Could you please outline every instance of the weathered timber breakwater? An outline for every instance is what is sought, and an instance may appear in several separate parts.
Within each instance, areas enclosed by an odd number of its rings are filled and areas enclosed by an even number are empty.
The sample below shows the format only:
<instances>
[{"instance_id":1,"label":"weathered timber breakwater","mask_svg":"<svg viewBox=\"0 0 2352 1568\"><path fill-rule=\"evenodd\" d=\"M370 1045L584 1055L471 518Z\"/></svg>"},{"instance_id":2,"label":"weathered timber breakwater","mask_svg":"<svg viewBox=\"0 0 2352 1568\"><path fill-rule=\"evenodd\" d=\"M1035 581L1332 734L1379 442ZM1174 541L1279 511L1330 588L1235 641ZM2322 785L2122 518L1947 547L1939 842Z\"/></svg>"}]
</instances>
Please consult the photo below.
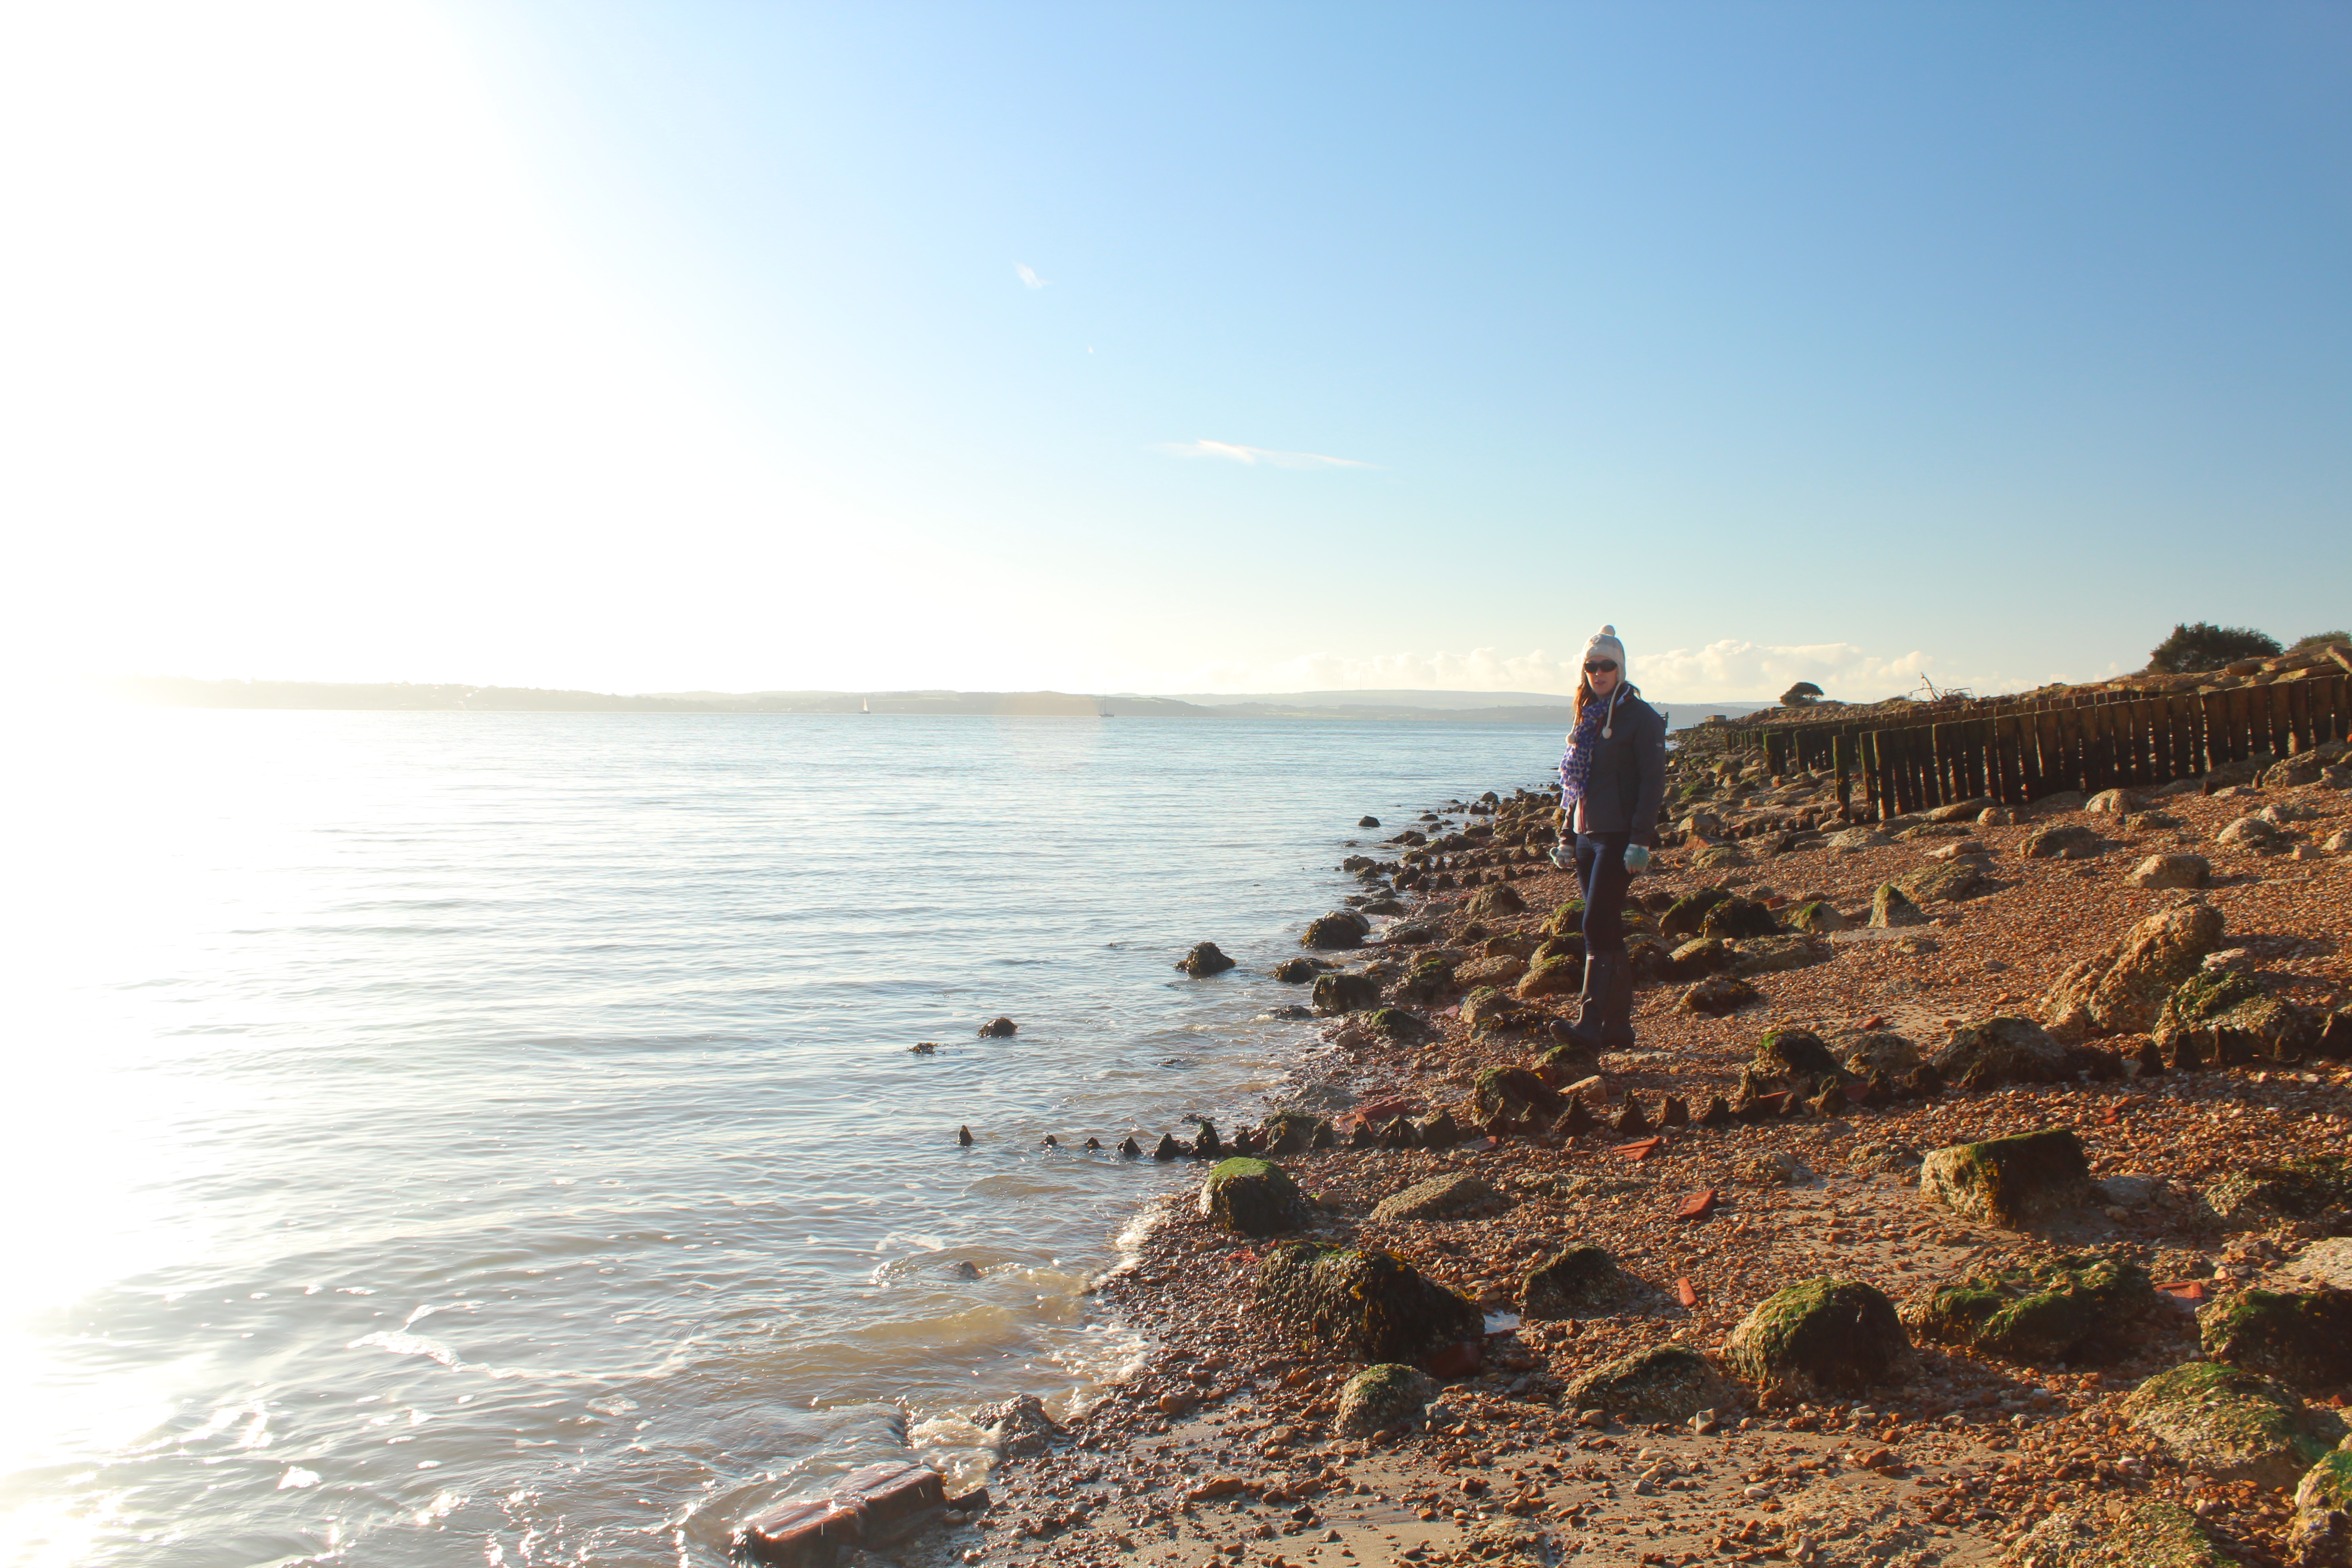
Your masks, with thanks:
<instances>
[{"instance_id":1,"label":"weathered timber breakwater","mask_svg":"<svg viewBox=\"0 0 2352 1568\"><path fill-rule=\"evenodd\" d=\"M1545 795L1490 796L1349 844L1362 892L1305 927L1300 955L1276 970L1323 1016L1328 1043L1272 1115L1246 1129L1190 1124L1124 1152L1205 1161L1202 1187L1146 1216L1129 1258L1097 1289L1159 1342L1142 1372L1061 1424L1024 1400L982 1411L1005 1459L987 1489L878 1549L904 1562L2032 1563L2345 1563L2352 1479L2344 1410L2352 1390L2352 774L2339 740L2238 760L2162 794L2059 792L2017 806L1970 798L1863 823L1829 770L1787 771L1733 737L1698 735L1675 755L1667 844L1626 916L1640 980L1636 1049L1590 1058L1559 1037L1582 959L1570 883L1541 859L1557 815ZM1200 984L1218 984L1213 945L1186 958Z\"/></svg>"}]
</instances>

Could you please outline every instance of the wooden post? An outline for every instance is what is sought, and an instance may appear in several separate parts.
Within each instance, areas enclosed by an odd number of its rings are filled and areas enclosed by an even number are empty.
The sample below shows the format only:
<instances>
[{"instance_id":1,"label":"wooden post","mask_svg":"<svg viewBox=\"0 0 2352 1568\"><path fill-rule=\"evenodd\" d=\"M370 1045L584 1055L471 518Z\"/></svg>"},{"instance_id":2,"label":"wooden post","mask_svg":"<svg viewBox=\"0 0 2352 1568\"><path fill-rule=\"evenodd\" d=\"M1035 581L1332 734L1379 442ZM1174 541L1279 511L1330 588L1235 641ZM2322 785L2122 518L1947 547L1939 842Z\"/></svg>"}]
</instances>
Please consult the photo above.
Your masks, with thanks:
<instances>
[{"instance_id":1,"label":"wooden post","mask_svg":"<svg viewBox=\"0 0 2352 1568\"><path fill-rule=\"evenodd\" d=\"M2021 748L2019 742L2018 717L2013 714L2003 714L1991 721L1995 756L1995 773L1991 792L2003 805L2013 806L2022 803Z\"/></svg>"}]
</instances>

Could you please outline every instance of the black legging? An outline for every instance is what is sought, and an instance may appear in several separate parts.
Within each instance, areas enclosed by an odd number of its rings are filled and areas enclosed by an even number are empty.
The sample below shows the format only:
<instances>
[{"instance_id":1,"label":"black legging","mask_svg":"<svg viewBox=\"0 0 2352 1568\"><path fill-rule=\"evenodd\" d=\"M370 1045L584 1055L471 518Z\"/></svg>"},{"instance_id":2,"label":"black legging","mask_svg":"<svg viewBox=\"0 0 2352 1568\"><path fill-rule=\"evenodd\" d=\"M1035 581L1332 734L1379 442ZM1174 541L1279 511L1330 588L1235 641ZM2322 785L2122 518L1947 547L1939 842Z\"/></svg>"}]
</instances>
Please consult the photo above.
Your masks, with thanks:
<instances>
[{"instance_id":1,"label":"black legging","mask_svg":"<svg viewBox=\"0 0 2352 1568\"><path fill-rule=\"evenodd\" d=\"M1631 835L1622 833L1578 834L1575 842L1576 865L1585 902L1582 929L1588 953L1621 953L1627 951L1622 918L1630 879L1623 856Z\"/></svg>"}]
</instances>

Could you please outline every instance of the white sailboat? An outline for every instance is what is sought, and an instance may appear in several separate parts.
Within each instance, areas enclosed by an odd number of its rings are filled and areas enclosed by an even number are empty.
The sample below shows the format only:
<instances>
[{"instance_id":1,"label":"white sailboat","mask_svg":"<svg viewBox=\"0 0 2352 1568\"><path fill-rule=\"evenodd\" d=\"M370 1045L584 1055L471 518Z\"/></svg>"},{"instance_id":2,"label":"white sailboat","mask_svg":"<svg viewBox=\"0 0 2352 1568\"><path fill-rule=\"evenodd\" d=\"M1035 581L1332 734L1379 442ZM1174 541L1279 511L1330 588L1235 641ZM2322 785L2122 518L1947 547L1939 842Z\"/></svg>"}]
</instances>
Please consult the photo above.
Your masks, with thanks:
<instances>
[{"instance_id":1,"label":"white sailboat","mask_svg":"<svg viewBox=\"0 0 2352 1568\"><path fill-rule=\"evenodd\" d=\"M861 696L861 706L859 710L862 715L871 715L872 710L870 707L870 703L866 698Z\"/></svg>"}]
</instances>

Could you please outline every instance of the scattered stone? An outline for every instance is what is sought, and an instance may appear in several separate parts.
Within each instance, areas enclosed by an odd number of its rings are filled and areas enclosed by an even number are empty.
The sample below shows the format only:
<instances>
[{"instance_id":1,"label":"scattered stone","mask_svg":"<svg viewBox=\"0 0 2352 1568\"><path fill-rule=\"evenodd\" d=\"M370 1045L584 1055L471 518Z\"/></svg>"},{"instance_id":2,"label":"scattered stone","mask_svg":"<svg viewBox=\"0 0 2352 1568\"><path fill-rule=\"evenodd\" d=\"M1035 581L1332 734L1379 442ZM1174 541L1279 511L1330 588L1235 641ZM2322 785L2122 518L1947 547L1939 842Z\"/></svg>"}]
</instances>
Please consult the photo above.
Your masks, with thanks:
<instances>
[{"instance_id":1,"label":"scattered stone","mask_svg":"<svg viewBox=\"0 0 2352 1568\"><path fill-rule=\"evenodd\" d=\"M1729 973L1743 977L1784 973L1830 961L1836 956L1834 950L1824 941L1806 935L1784 935L1757 939L1744 939L1738 943Z\"/></svg>"},{"instance_id":2,"label":"scattered stone","mask_svg":"<svg viewBox=\"0 0 2352 1568\"><path fill-rule=\"evenodd\" d=\"M1068 1436L1068 1431L1045 1413L1038 1396L1025 1394L973 1410L971 1420L985 1431L989 1445L1003 1458L1030 1457L1045 1452L1054 1443Z\"/></svg>"},{"instance_id":3,"label":"scattered stone","mask_svg":"<svg viewBox=\"0 0 2352 1568\"><path fill-rule=\"evenodd\" d=\"M1780 928L1771 912L1760 902L1751 900L1730 898L1713 904L1702 917L1698 933L1703 936L1730 939L1768 937L1778 933Z\"/></svg>"},{"instance_id":4,"label":"scattered stone","mask_svg":"<svg viewBox=\"0 0 2352 1568\"><path fill-rule=\"evenodd\" d=\"M1567 1247L1537 1263L1523 1278L1519 1296L1522 1312L1534 1318L1557 1319L1594 1315L1608 1309L1616 1300L1623 1281L1613 1258L1601 1247L1587 1245Z\"/></svg>"},{"instance_id":5,"label":"scattered stone","mask_svg":"<svg viewBox=\"0 0 2352 1568\"><path fill-rule=\"evenodd\" d=\"M1319 950L1340 950L1360 947L1370 931L1370 921L1357 911L1331 911L1311 922L1300 938L1302 945Z\"/></svg>"},{"instance_id":6,"label":"scattered stone","mask_svg":"<svg viewBox=\"0 0 2352 1568\"><path fill-rule=\"evenodd\" d=\"M1203 977L1219 973L1235 967L1235 962L1222 952L1213 942L1204 942L1195 945L1174 966L1193 977Z\"/></svg>"},{"instance_id":7,"label":"scattered stone","mask_svg":"<svg viewBox=\"0 0 2352 1568\"><path fill-rule=\"evenodd\" d=\"M2340 1154L2303 1158L2233 1172L2206 1194L2207 1204L2221 1218L2240 1224L2261 1223L2280 1218L2314 1221L2334 1227L2352 1219L2352 1163Z\"/></svg>"},{"instance_id":8,"label":"scattered stone","mask_svg":"<svg viewBox=\"0 0 2352 1568\"><path fill-rule=\"evenodd\" d=\"M2200 1342L2208 1358L2276 1379L2292 1388L2314 1394L2352 1382L2352 1291L2326 1289L2288 1292L2251 1289L2214 1303L2200 1314Z\"/></svg>"},{"instance_id":9,"label":"scattered stone","mask_svg":"<svg viewBox=\"0 0 2352 1568\"><path fill-rule=\"evenodd\" d=\"M1759 993L1746 981L1727 975L1708 976L1689 987L1675 1005L1680 1011L1715 1016L1726 1016L1740 1007L1759 999Z\"/></svg>"},{"instance_id":10,"label":"scattered stone","mask_svg":"<svg viewBox=\"0 0 2352 1568\"><path fill-rule=\"evenodd\" d=\"M1700 937L1683 943L1672 952L1670 957L1674 976L1686 980L1696 980L1706 975L1727 971L1736 960L1736 954L1728 942L1719 937Z\"/></svg>"},{"instance_id":11,"label":"scattered stone","mask_svg":"<svg viewBox=\"0 0 2352 1568\"><path fill-rule=\"evenodd\" d=\"M2096 1500L2059 1510L2016 1541L2002 1561L2018 1568L2235 1568L2235 1559L2222 1552L2191 1510L2165 1497L2145 1496Z\"/></svg>"},{"instance_id":12,"label":"scattered stone","mask_svg":"<svg viewBox=\"0 0 2352 1568\"><path fill-rule=\"evenodd\" d=\"M1368 815L1360 818L1357 826L1360 828L1377 828L1382 826L1377 817Z\"/></svg>"},{"instance_id":13,"label":"scattered stone","mask_svg":"<svg viewBox=\"0 0 2352 1568\"><path fill-rule=\"evenodd\" d=\"M1272 977L1285 984L1306 984L1315 980L1321 972L1313 961L1302 957L1286 960L1276 965L1271 972Z\"/></svg>"},{"instance_id":14,"label":"scattered stone","mask_svg":"<svg viewBox=\"0 0 2352 1568\"><path fill-rule=\"evenodd\" d=\"M1506 1067L1483 1068L1475 1079L1470 1101L1474 1111L1481 1121L1513 1107L1553 1111L1559 1106L1559 1095L1538 1072L1525 1068Z\"/></svg>"},{"instance_id":15,"label":"scattered stone","mask_svg":"<svg viewBox=\"0 0 2352 1568\"><path fill-rule=\"evenodd\" d=\"M1563 1401L1570 1409L1597 1411L1624 1420L1645 1423L1686 1422L1703 1409L1716 1408L1729 1402L1730 1389L1699 1352L1671 1342L1619 1357L1580 1376L1570 1385Z\"/></svg>"},{"instance_id":16,"label":"scattered stone","mask_svg":"<svg viewBox=\"0 0 2352 1568\"><path fill-rule=\"evenodd\" d=\"M2027 835L2021 847L2021 852L2026 858L2053 858L2077 860L2095 858L2101 850L2102 841L2095 829L2077 824L2061 824L2033 830Z\"/></svg>"},{"instance_id":17,"label":"scattered stone","mask_svg":"<svg viewBox=\"0 0 2352 1568\"><path fill-rule=\"evenodd\" d=\"M1485 1319L1474 1304L1424 1279L1406 1262L1381 1252L1360 1252L1295 1241L1268 1253L1260 1268L1255 1294L1256 1305L1302 1349L1319 1353L1338 1353L1366 1361L1412 1361L1443 1345L1482 1337Z\"/></svg>"},{"instance_id":18,"label":"scattered stone","mask_svg":"<svg viewBox=\"0 0 2352 1568\"><path fill-rule=\"evenodd\" d=\"M1927 925L1930 920L1904 891L1891 883L1881 885L1874 894L1869 926L1875 928L1890 928Z\"/></svg>"},{"instance_id":19,"label":"scattered stone","mask_svg":"<svg viewBox=\"0 0 2352 1568\"><path fill-rule=\"evenodd\" d=\"M1735 1331L1725 1345L1725 1360L1731 1369L1754 1383L1768 1400L1824 1401L1860 1392L1873 1384L1904 1381L1916 1369L1916 1359L1894 1303L1867 1283L1821 1277L1785 1288L1759 1304Z\"/></svg>"},{"instance_id":20,"label":"scattered stone","mask_svg":"<svg viewBox=\"0 0 2352 1568\"><path fill-rule=\"evenodd\" d=\"M1337 1016L1377 1007L1381 1001L1379 983L1370 974L1350 973L1319 974L1314 984L1311 1000L1315 1011L1321 1016Z\"/></svg>"},{"instance_id":21,"label":"scattered stone","mask_svg":"<svg viewBox=\"0 0 2352 1568\"><path fill-rule=\"evenodd\" d=\"M1793 930L1817 935L1825 935L1847 929L1851 923L1843 914L1823 900L1814 900L1799 905L1788 919L1787 924Z\"/></svg>"},{"instance_id":22,"label":"scattered stone","mask_svg":"<svg viewBox=\"0 0 2352 1568\"><path fill-rule=\"evenodd\" d=\"M1812 1031L1801 1029L1785 1029L1765 1034L1748 1068L1759 1077L1811 1081L1825 1079L1833 1082L1840 1079L1844 1069L1828 1046Z\"/></svg>"},{"instance_id":23,"label":"scattered stone","mask_svg":"<svg viewBox=\"0 0 2352 1568\"><path fill-rule=\"evenodd\" d=\"M1288 1173L1266 1159L1238 1157L1225 1160L1213 1168L1202 1184L1198 1202L1200 1213L1228 1231L1245 1236L1267 1236L1297 1229L1307 1224L1310 1216L1307 1201Z\"/></svg>"},{"instance_id":24,"label":"scattered stone","mask_svg":"<svg viewBox=\"0 0 2352 1568\"><path fill-rule=\"evenodd\" d=\"M1944 1081L1964 1090L1986 1089L2010 1082L2045 1083L2063 1081L2070 1075L2066 1049L2036 1022L2017 1016L1997 1016L1957 1029L1948 1046L1932 1059Z\"/></svg>"},{"instance_id":25,"label":"scattered stone","mask_svg":"<svg viewBox=\"0 0 2352 1568\"><path fill-rule=\"evenodd\" d=\"M1853 853L1888 844L1891 840L1886 835L1868 827L1855 826L1832 834L1824 841L1825 847L1832 852L1842 854Z\"/></svg>"},{"instance_id":26,"label":"scattered stone","mask_svg":"<svg viewBox=\"0 0 2352 1568\"><path fill-rule=\"evenodd\" d=\"M2038 1363L2074 1359L2095 1341L2115 1342L2122 1329L2156 1304L2156 1294L2144 1270L2127 1262L2105 1257L2072 1256L1982 1274L1933 1289L1904 1309L1905 1322L1921 1337L2022 1363Z\"/></svg>"},{"instance_id":27,"label":"scattered stone","mask_svg":"<svg viewBox=\"0 0 2352 1568\"><path fill-rule=\"evenodd\" d=\"M2127 880L2136 887L2154 890L2204 889L2210 884L2210 864L2204 857L2192 854L2179 853L2149 856L2129 874Z\"/></svg>"},{"instance_id":28,"label":"scattered stone","mask_svg":"<svg viewBox=\"0 0 2352 1568\"><path fill-rule=\"evenodd\" d=\"M1961 901L1987 890L1989 884L1981 868L1965 858L1954 858L1912 870L1891 883L1916 904Z\"/></svg>"},{"instance_id":29,"label":"scattered stone","mask_svg":"<svg viewBox=\"0 0 2352 1568\"><path fill-rule=\"evenodd\" d=\"M2221 845L2263 851L2276 847L2285 836L2275 825L2257 816L2249 816L2239 818L2226 826L2216 836L2216 841Z\"/></svg>"},{"instance_id":30,"label":"scattered stone","mask_svg":"<svg viewBox=\"0 0 2352 1568\"><path fill-rule=\"evenodd\" d=\"M1496 919L1524 912L1528 907L1517 891L1506 883L1497 882L1485 886L1464 904L1464 912L1475 919Z\"/></svg>"},{"instance_id":31,"label":"scattered stone","mask_svg":"<svg viewBox=\"0 0 2352 1568\"><path fill-rule=\"evenodd\" d=\"M2186 979L2197 973L2203 958L2218 946L2225 926L2221 913L2208 904L2191 903L2146 918L2101 954L2069 965L2047 996L2042 1008L2055 1038L2078 1039L2091 1033L2142 1033L2152 1028L2167 997Z\"/></svg>"},{"instance_id":32,"label":"scattered stone","mask_svg":"<svg viewBox=\"0 0 2352 1568\"><path fill-rule=\"evenodd\" d=\"M2160 1442L2181 1463L2221 1481L2246 1480L2269 1489L2291 1486L2346 1435L2344 1425L2331 1411L2305 1409L2293 1394L2261 1376L2211 1362L2194 1362L2150 1377L2122 1403L2121 1411L2130 1426Z\"/></svg>"},{"instance_id":33,"label":"scattered stone","mask_svg":"<svg viewBox=\"0 0 2352 1568\"><path fill-rule=\"evenodd\" d=\"M1471 1215L1491 1215L1510 1207L1510 1201L1482 1179L1465 1173L1436 1176L1385 1198L1373 1208L1371 1217L1377 1221L1432 1220Z\"/></svg>"},{"instance_id":34,"label":"scattered stone","mask_svg":"<svg viewBox=\"0 0 2352 1568\"><path fill-rule=\"evenodd\" d=\"M1350 1376L1340 1391L1333 1430L1342 1437L1365 1437L1381 1430L1408 1428L1419 1421L1439 1393L1438 1384L1419 1368L1389 1362L1366 1367Z\"/></svg>"},{"instance_id":35,"label":"scattered stone","mask_svg":"<svg viewBox=\"0 0 2352 1568\"><path fill-rule=\"evenodd\" d=\"M1898 1034L1883 1031L1870 1031L1839 1040L1832 1047L1846 1072L1866 1079L1885 1073L1890 1079L1915 1070L1924 1059L1916 1043Z\"/></svg>"},{"instance_id":36,"label":"scattered stone","mask_svg":"<svg viewBox=\"0 0 2352 1568\"><path fill-rule=\"evenodd\" d=\"M1659 919L1660 936L1669 939L1685 939L1698 934L1706 914L1715 906L1729 900L1731 896L1727 890L1719 888L1705 889L1676 900Z\"/></svg>"},{"instance_id":37,"label":"scattered stone","mask_svg":"<svg viewBox=\"0 0 2352 1568\"><path fill-rule=\"evenodd\" d=\"M1583 959L1562 956L1540 960L1518 981L1516 994L1523 1000L1534 1000L1548 996L1580 994L1582 986L1584 965Z\"/></svg>"},{"instance_id":38,"label":"scattered stone","mask_svg":"<svg viewBox=\"0 0 2352 1568\"><path fill-rule=\"evenodd\" d=\"M2083 1204L2089 1195L2088 1168L2079 1139L2070 1131L2048 1131L1945 1147L1927 1154L1921 1169L1922 1193L1966 1217L2017 1230Z\"/></svg>"},{"instance_id":39,"label":"scattered stone","mask_svg":"<svg viewBox=\"0 0 2352 1568\"><path fill-rule=\"evenodd\" d=\"M2150 1033L2158 1047L2178 1053L2184 1039L2192 1041L2198 1060L2227 1064L2252 1059L2297 1060L2319 1033L2302 1011L2269 992L2249 975L2226 970L2206 970L2186 979L2167 1000Z\"/></svg>"}]
</instances>

